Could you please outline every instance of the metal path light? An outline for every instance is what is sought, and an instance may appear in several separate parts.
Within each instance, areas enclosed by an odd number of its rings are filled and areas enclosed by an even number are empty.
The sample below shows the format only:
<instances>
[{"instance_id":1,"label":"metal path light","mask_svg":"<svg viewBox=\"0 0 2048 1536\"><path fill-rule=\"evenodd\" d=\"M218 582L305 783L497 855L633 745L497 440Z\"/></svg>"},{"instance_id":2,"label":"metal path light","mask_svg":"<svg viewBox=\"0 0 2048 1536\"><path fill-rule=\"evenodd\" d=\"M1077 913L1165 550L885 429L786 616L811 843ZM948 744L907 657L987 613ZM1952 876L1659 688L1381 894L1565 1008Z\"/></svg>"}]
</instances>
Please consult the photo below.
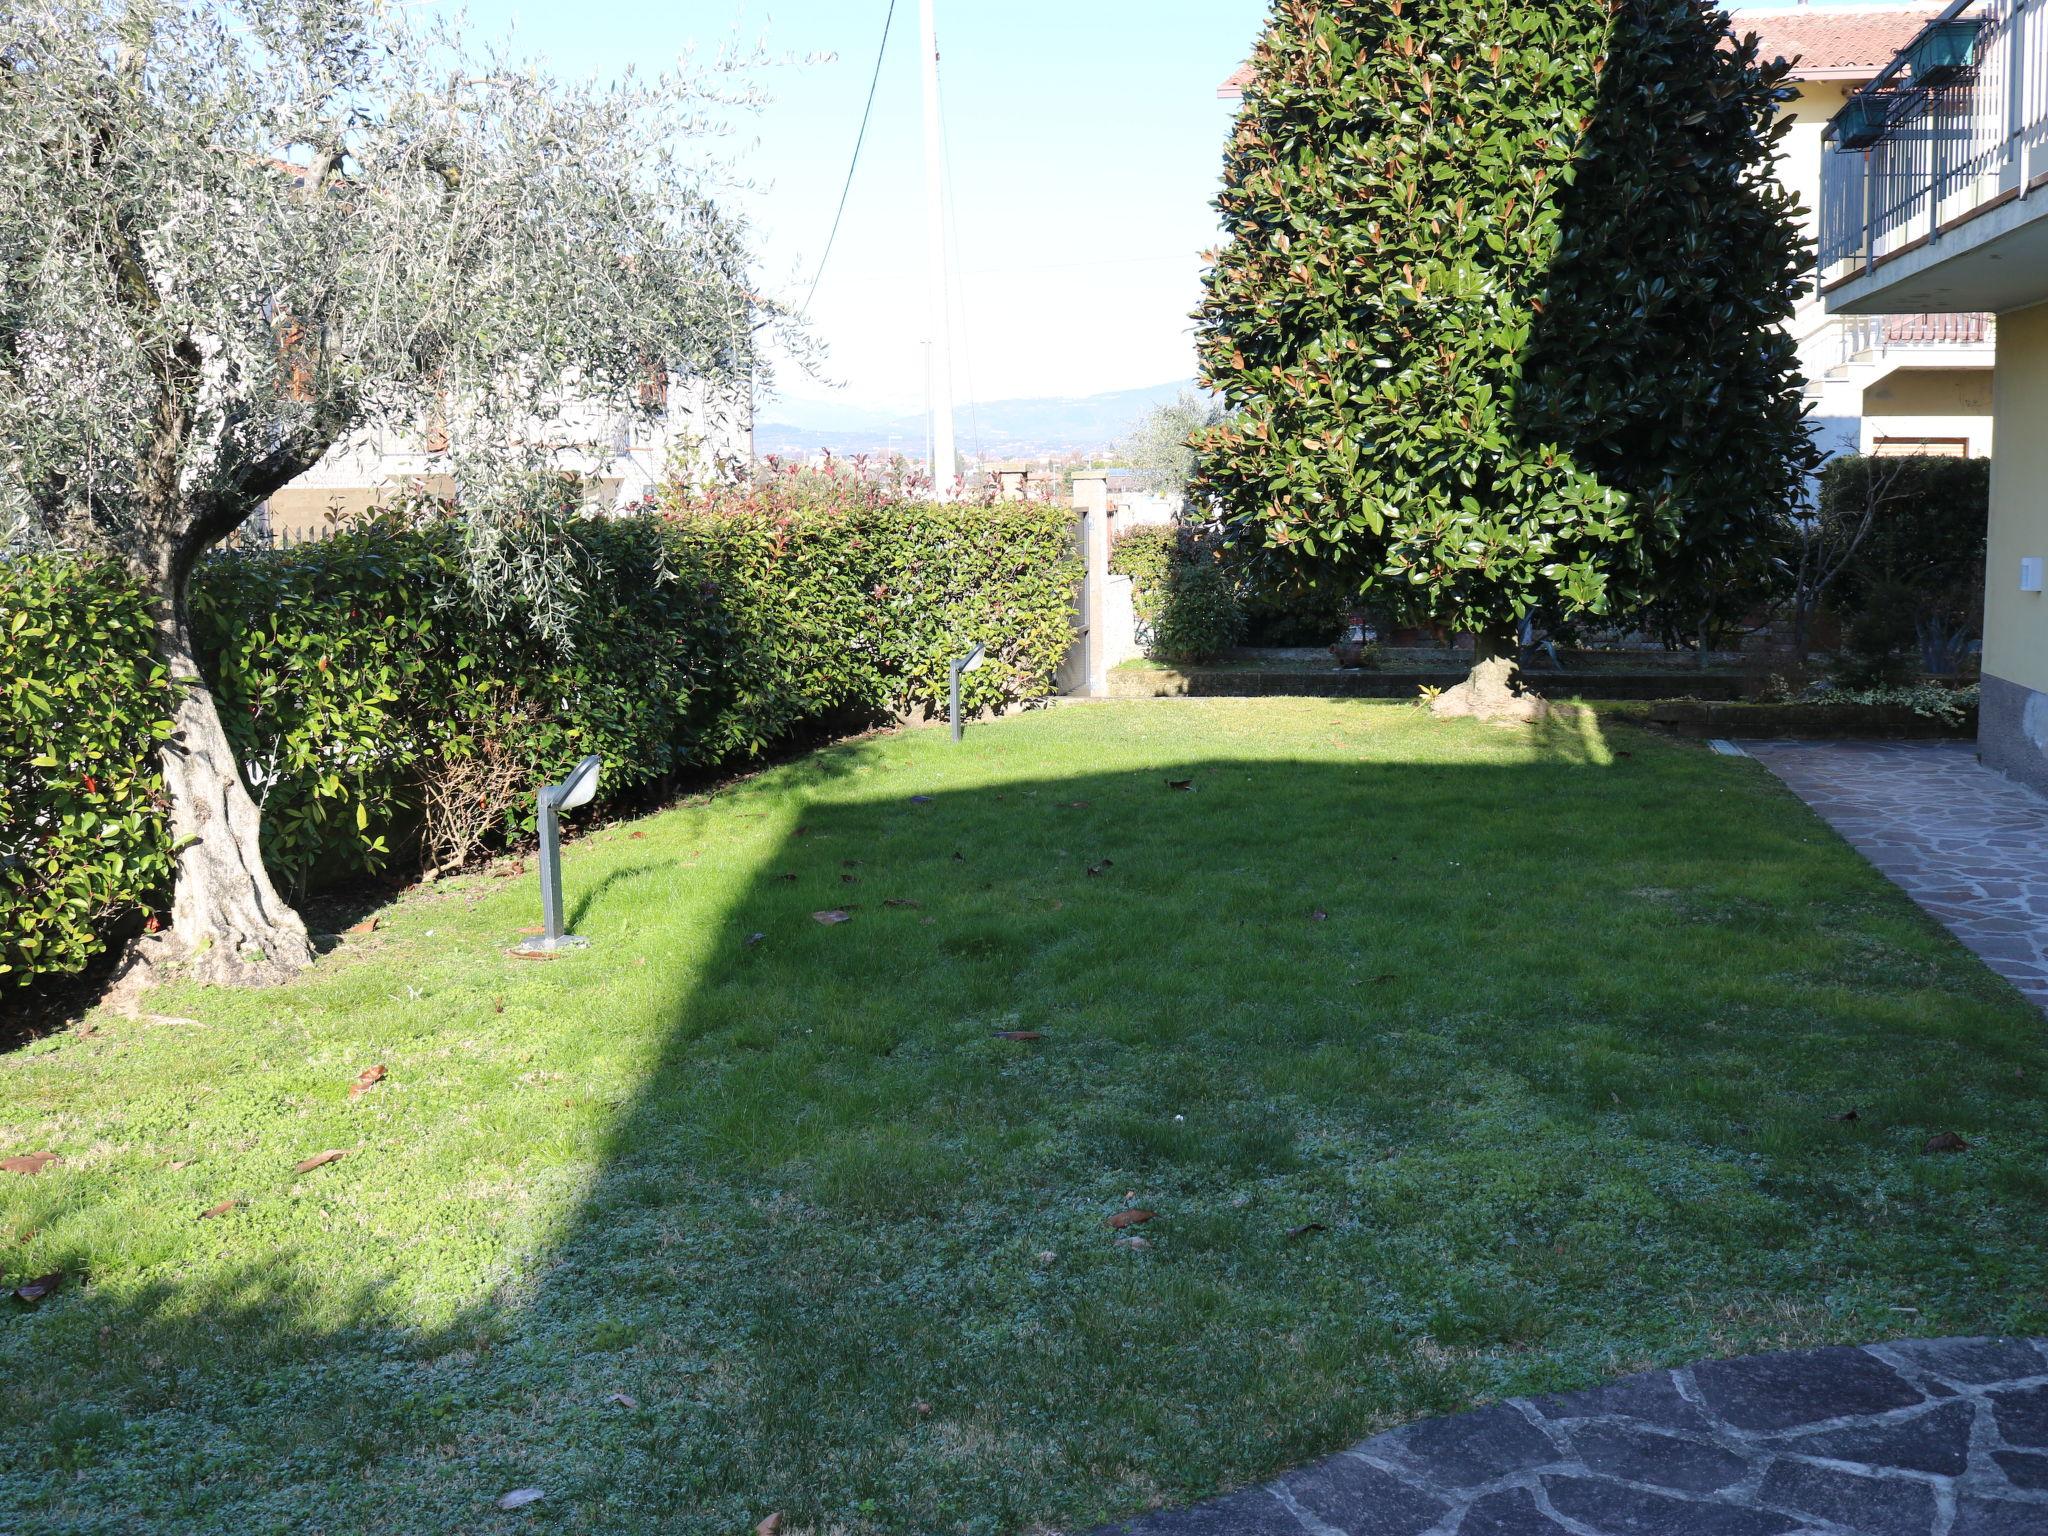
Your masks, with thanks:
<instances>
[{"instance_id":1,"label":"metal path light","mask_svg":"<svg viewBox=\"0 0 2048 1536\"><path fill-rule=\"evenodd\" d=\"M963 674L978 668L985 662L985 645L978 642L968 654L950 662L950 719L952 740L956 743L962 739L962 726L960 708L960 682Z\"/></svg>"},{"instance_id":2,"label":"metal path light","mask_svg":"<svg viewBox=\"0 0 2048 1536\"><path fill-rule=\"evenodd\" d=\"M595 754L583 758L561 785L543 785L538 792L539 816L539 851L544 927L543 935L517 945L518 953L553 953L563 949L586 946L589 941L564 933L560 853L560 814L588 804L596 796L602 760Z\"/></svg>"}]
</instances>

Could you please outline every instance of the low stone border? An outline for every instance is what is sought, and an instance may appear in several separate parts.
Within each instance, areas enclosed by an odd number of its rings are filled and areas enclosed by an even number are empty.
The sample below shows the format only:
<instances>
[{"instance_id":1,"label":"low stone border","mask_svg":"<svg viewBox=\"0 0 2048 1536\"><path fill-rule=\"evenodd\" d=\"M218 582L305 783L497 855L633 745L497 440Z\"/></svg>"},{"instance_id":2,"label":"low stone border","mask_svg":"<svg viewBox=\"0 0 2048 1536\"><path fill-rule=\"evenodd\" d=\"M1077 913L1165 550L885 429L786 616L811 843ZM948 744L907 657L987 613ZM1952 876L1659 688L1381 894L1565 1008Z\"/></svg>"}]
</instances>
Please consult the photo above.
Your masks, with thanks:
<instances>
[{"instance_id":1,"label":"low stone border","mask_svg":"<svg viewBox=\"0 0 2048 1536\"><path fill-rule=\"evenodd\" d=\"M2048 1341L1981 1339L1921 1341L1752 1356L1639 1375L1581 1393L1524 1399L1400 1428L1269 1484L1201 1505L1103 1527L1094 1536L2044 1536L2048 1531Z\"/></svg>"}]
</instances>

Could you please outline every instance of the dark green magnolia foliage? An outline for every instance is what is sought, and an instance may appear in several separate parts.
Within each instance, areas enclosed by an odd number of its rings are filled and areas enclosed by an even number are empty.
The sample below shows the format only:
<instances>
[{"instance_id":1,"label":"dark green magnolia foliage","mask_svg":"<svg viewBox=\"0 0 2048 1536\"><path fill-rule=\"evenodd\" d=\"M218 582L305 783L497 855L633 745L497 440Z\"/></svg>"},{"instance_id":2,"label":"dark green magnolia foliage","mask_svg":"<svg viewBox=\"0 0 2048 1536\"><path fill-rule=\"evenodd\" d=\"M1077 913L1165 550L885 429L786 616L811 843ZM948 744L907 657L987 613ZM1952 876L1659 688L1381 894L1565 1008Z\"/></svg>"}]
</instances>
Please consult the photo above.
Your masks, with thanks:
<instances>
[{"instance_id":1,"label":"dark green magnolia foliage","mask_svg":"<svg viewBox=\"0 0 2048 1536\"><path fill-rule=\"evenodd\" d=\"M1797 501L1812 460L1792 342L1785 330L1808 265L1792 198L1772 176L1783 67L1758 63L1754 41L1729 39L1723 14L1697 0L1277 0L1230 149L1219 207L1228 233L1200 311L1205 379L1236 411L1204 436L1197 491L1214 497L1243 537L1344 575L1400 614L1488 632L1536 610L1554 624L1704 601L1768 559L1771 531Z\"/></svg>"}]
</instances>

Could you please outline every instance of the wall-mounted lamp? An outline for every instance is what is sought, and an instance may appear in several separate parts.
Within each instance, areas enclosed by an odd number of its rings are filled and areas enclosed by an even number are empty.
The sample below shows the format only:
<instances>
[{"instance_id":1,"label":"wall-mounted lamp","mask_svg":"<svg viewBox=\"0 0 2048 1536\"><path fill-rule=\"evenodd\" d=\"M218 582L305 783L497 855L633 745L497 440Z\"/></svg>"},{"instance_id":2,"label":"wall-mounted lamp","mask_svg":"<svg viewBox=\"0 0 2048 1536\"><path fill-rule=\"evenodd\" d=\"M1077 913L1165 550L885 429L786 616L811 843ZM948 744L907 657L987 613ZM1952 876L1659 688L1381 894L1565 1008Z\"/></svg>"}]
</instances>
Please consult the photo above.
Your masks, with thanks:
<instances>
[{"instance_id":1,"label":"wall-mounted lamp","mask_svg":"<svg viewBox=\"0 0 2048 1536\"><path fill-rule=\"evenodd\" d=\"M559 814L585 806L596 796L602 761L596 754L584 757L561 785L543 785L538 792L539 818L539 851L544 931L540 937L529 939L517 946L519 953L551 953L588 944L587 940L564 933L560 853Z\"/></svg>"},{"instance_id":2,"label":"wall-mounted lamp","mask_svg":"<svg viewBox=\"0 0 2048 1536\"><path fill-rule=\"evenodd\" d=\"M977 643L968 654L953 661L950 666L950 719L952 740L957 744L962 738L962 727L960 707L960 681L963 674L981 667L985 660L985 644Z\"/></svg>"}]
</instances>

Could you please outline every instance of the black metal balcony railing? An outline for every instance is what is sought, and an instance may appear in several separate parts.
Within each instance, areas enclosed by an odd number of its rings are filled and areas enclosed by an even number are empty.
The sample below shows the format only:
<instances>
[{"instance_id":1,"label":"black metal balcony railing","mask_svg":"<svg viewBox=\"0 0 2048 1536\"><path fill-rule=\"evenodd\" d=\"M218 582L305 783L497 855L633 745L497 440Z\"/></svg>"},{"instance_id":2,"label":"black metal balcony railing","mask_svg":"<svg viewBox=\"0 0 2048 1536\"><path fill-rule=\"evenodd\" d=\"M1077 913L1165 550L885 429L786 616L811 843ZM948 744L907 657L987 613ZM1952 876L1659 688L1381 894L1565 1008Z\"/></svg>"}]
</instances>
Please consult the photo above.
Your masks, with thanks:
<instances>
[{"instance_id":1,"label":"black metal balcony railing","mask_svg":"<svg viewBox=\"0 0 2048 1536\"><path fill-rule=\"evenodd\" d=\"M1843 279L1924 242L1987 205L2026 194L2048 163L2048 0L1954 0L1886 71L1851 99L1827 129L1822 178L1820 273L1823 284Z\"/></svg>"}]
</instances>

